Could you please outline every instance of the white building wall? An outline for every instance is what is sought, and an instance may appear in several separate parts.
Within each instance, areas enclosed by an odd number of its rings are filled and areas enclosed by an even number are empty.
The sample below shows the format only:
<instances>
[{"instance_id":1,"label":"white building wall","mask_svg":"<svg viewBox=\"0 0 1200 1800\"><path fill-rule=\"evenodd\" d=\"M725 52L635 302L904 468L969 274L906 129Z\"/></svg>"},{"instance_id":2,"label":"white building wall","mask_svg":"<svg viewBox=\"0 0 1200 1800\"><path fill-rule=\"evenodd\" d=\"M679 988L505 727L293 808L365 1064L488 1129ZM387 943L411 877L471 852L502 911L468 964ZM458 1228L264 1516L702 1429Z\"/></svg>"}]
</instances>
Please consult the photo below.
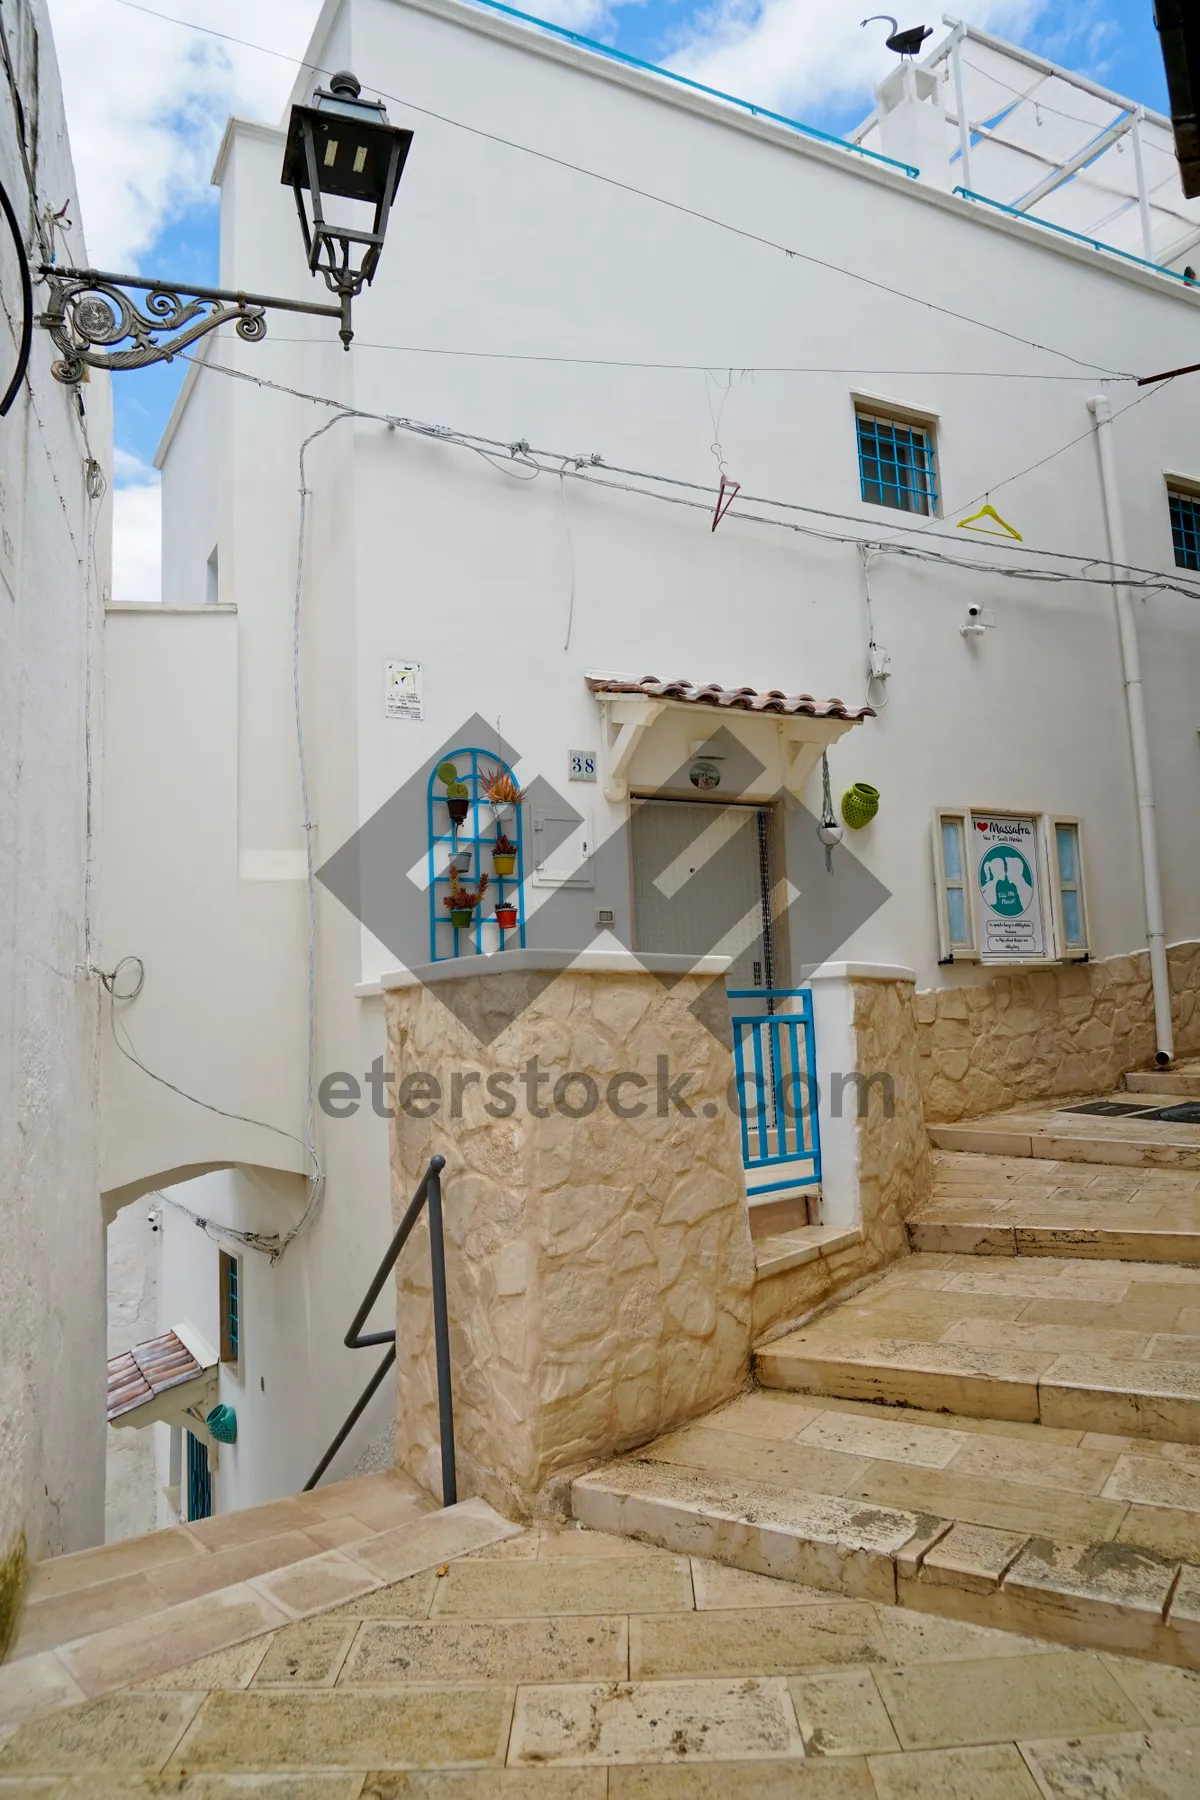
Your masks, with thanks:
<instances>
[{"instance_id":1,"label":"white building wall","mask_svg":"<svg viewBox=\"0 0 1200 1800\"><path fill-rule=\"evenodd\" d=\"M102 1539L104 1514L105 1249L98 1194L99 985L88 970L96 926L93 856L100 799L101 604L110 576L110 500L88 500L85 466L90 455L111 480L111 420L108 381L96 376L81 390L87 413L81 419L73 392L53 380L49 367L56 353L46 333L35 329L27 379L0 427L0 1070L0 1211L5 1233L0 1268L0 1558L10 1553L22 1533L30 1557L77 1549ZM70 204L72 256L87 260L50 28L43 0L17 0L2 20L22 101L35 197L31 199L10 98L0 110L0 177L17 213L31 260L40 260L31 223L47 202ZM20 291L15 252L0 221L0 387L9 384L19 335Z\"/></svg>"},{"instance_id":2,"label":"white building wall","mask_svg":"<svg viewBox=\"0 0 1200 1800\"><path fill-rule=\"evenodd\" d=\"M157 1238L150 1222L152 1208L145 1206L125 1207L106 1228L107 1258L107 1356L114 1357L154 1337L158 1332ZM136 1428L108 1426L106 1438L105 1477L105 1542L115 1542L155 1529L157 1512L154 1444L152 1433Z\"/></svg>"},{"instance_id":3,"label":"white building wall","mask_svg":"<svg viewBox=\"0 0 1200 1800\"><path fill-rule=\"evenodd\" d=\"M989 494L1046 570L1057 553L1107 554L1088 395L1109 391L1120 410L1138 391L1104 374L1192 359L1198 295L839 152L449 0L351 0L313 60L354 69L416 135L375 287L357 303L351 356L325 321L273 321L263 345L222 338L211 360L330 400L578 456L600 453L613 482L622 468L715 483L714 436L745 496L771 495L817 511L775 514L810 531L773 531L730 515L714 535L704 513L568 481L569 547L560 484L367 419L335 424L310 450L302 679L316 858L324 861L471 714L499 720L529 773L565 788L567 748L600 748L600 712L583 681L589 668L866 699L866 616L858 540L913 530L915 543L967 561L1026 567L1022 552L862 502L855 445L854 396L934 417L946 512ZM1111 590L937 565L887 551L871 563L876 635L893 656L886 708L830 751L834 795L858 779L881 788L880 817L852 846L892 896L837 952L846 959L915 967L919 986L978 979L971 969L939 970L929 830L935 804L1067 812L1086 824L1094 955L1145 944L1137 828ZM304 1086L302 833L290 680L301 439L333 417L328 408L202 370L163 449L166 530L180 592L199 591L187 529L170 514L202 461L219 468L222 597L236 604L238 895L215 909L220 928L259 904L258 969L210 958L203 983L180 969L166 926L157 944L164 1010L129 1011L143 1056L157 1068L221 1033L224 1073L251 1113L298 1130ZM387 1237L386 1138L365 1098L353 1121L317 1120L329 1191L310 1247L265 1276L295 1304L262 1303L287 1345L288 1418L252 1491L286 1491L295 1444L318 1453L367 1375L339 1341ZM1163 593L1138 602L1162 829L1169 938L1200 936L1200 845L1179 823L1200 804L1194 699L1195 601ZM283 134L234 124L221 160L223 283L311 298L290 194L278 184ZM1116 446L1131 556L1173 577L1163 470L1200 478L1200 439L1188 390L1176 383L1117 419ZM318 891L318 1077L337 1068L362 1076L384 1044L379 1002L353 993L395 959ZM383 717L385 659L422 661L427 715L420 725ZM167 1115L145 1089L127 1119L130 1144ZM596 787L585 792L600 838L627 815ZM958 633L971 600L993 609L997 627L976 641ZM220 426L190 431L190 412L205 389L219 389ZM647 739L631 778L653 781L660 751ZM216 940L197 916L196 954ZM192 1079L217 1065L196 1047Z\"/></svg>"}]
</instances>

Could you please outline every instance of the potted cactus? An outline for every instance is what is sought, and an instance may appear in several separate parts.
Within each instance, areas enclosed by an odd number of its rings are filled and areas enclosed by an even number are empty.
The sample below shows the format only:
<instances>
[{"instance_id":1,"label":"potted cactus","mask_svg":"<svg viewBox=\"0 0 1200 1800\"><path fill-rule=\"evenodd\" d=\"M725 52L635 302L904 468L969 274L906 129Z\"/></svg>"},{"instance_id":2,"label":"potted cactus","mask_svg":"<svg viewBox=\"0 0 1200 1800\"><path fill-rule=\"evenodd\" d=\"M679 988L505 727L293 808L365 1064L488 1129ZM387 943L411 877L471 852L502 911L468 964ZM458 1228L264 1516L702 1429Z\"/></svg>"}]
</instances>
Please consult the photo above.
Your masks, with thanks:
<instances>
[{"instance_id":1,"label":"potted cactus","mask_svg":"<svg viewBox=\"0 0 1200 1800\"><path fill-rule=\"evenodd\" d=\"M469 929L473 913L489 884L489 878L486 873L481 875L477 889L471 890L460 886L455 872L452 868L450 892L443 898L443 903L449 912L451 925L456 929Z\"/></svg>"},{"instance_id":2,"label":"potted cactus","mask_svg":"<svg viewBox=\"0 0 1200 1800\"><path fill-rule=\"evenodd\" d=\"M449 759L439 764L436 772L439 779L444 783L446 791L446 801L452 823L456 826L462 824L466 820L470 798L470 791L466 783L459 780L456 765Z\"/></svg>"},{"instance_id":3,"label":"potted cactus","mask_svg":"<svg viewBox=\"0 0 1200 1800\"><path fill-rule=\"evenodd\" d=\"M484 798L491 807L497 822L510 817L525 797L525 790L518 786L510 772L501 765L479 772L479 787Z\"/></svg>"},{"instance_id":4,"label":"potted cactus","mask_svg":"<svg viewBox=\"0 0 1200 1800\"><path fill-rule=\"evenodd\" d=\"M517 844L501 831L494 841L492 851L494 872L500 877L511 876L514 871L517 854Z\"/></svg>"},{"instance_id":5,"label":"potted cactus","mask_svg":"<svg viewBox=\"0 0 1200 1800\"><path fill-rule=\"evenodd\" d=\"M515 904L497 902L494 911L494 916L497 924L501 930L510 930L516 928L518 921L517 909Z\"/></svg>"}]
</instances>

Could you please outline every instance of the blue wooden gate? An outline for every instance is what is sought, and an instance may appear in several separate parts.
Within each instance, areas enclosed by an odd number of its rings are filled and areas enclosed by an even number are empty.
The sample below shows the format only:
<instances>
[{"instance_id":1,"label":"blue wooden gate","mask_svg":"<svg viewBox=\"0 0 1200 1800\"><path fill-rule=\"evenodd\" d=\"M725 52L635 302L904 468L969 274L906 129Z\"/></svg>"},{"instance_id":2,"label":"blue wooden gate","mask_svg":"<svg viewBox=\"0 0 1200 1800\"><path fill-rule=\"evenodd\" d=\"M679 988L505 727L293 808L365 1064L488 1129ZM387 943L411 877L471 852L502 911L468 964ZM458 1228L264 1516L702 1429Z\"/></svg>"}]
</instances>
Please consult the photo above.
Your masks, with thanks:
<instances>
[{"instance_id":1,"label":"blue wooden gate","mask_svg":"<svg viewBox=\"0 0 1200 1800\"><path fill-rule=\"evenodd\" d=\"M746 1014L735 1010L732 1016L734 1060L744 1164L747 1172L769 1171L778 1178L746 1186L750 1196L813 1185L822 1179L812 995L809 990L750 989L728 991L730 1002L755 1001L766 1005L766 1013Z\"/></svg>"}]
</instances>

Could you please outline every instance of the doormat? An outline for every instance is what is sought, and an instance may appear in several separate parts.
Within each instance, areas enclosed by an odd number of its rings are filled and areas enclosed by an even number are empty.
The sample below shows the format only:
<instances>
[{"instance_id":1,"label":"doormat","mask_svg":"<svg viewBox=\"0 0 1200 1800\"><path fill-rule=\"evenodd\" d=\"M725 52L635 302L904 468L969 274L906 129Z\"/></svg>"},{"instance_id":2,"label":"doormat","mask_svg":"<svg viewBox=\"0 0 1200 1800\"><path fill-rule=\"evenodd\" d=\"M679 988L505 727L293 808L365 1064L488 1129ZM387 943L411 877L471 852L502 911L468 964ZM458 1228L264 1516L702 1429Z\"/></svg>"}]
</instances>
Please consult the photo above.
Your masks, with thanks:
<instances>
[{"instance_id":1,"label":"doormat","mask_svg":"<svg viewBox=\"0 0 1200 1800\"><path fill-rule=\"evenodd\" d=\"M1142 1116L1158 1121L1188 1125L1200 1125L1200 1100L1193 1100L1171 1106L1158 1108Z\"/></svg>"},{"instance_id":2,"label":"doormat","mask_svg":"<svg viewBox=\"0 0 1200 1800\"><path fill-rule=\"evenodd\" d=\"M1110 1101L1098 1101L1062 1110L1070 1114L1109 1117L1140 1115L1150 1117L1159 1116L1155 1111L1140 1104ZM1196 1114L1200 1120L1200 1108Z\"/></svg>"}]
</instances>

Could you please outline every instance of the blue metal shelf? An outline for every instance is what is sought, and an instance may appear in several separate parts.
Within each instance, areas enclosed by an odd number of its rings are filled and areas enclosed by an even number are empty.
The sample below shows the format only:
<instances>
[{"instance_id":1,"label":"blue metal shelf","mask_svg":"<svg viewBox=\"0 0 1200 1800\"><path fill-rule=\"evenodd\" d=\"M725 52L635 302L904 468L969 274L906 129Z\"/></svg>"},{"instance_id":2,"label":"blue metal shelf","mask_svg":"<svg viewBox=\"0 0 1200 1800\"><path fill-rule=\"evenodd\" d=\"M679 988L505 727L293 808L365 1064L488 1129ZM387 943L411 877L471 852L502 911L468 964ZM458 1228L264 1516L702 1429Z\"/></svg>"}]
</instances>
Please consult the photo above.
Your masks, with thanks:
<instances>
[{"instance_id":1,"label":"blue metal shelf","mask_svg":"<svg viewBox=\"0 0 1200 1800\"><path fill-rule=\"evenodd\" d=\"M511 766L498 754L475 747L463 747L438 759L455 763L459 778L469 789L467 821L456 827L450 818L445 788L434 770L429 779L427 803L430 930L430 961L436 961L506 949L515 938L524 949L526 940L523 868L523 807L516 806L511 830L505 830L506 820L498 824L480 788L480 770L499 768L512 774ZM475 888L482 873L489 875L489 886L482 905L494 894L493 910L485 915L477 906L470 928L453 927L443 899L451 886L448 861L445 873L438 870L438 846L448 845L448 855L469 848L474 853L472 874L460 878L460 887ZM491 861L492 846L502 833L516 843L516 868L511 876L497 876ZM517 927L502 929L494 920L494 904L513 904L517 911ZM489 860L484 867L485 849Z\"/></svg>"}]
</instances>

